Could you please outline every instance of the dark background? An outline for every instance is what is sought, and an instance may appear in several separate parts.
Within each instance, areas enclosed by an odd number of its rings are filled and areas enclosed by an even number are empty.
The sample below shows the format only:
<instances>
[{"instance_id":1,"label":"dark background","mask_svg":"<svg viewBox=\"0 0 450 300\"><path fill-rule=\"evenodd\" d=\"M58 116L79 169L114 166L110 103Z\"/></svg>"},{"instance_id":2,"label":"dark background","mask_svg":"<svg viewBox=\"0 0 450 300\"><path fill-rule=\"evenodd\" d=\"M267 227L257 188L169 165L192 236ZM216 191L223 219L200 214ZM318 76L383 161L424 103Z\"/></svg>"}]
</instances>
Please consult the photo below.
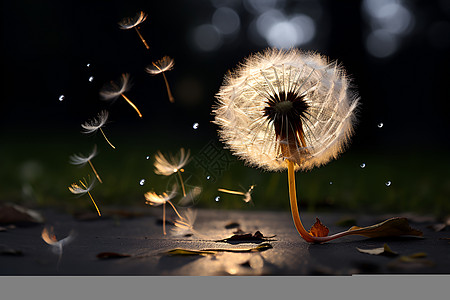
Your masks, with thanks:
<instances>
[{"instance_id":1,"label":"dark background","mask_svg":"<svg viewBox=\"0 0 450 300\"><path fill-rule=\"evenodd\" d=\"M430 174L437 170L440 190L449 193L450 183L445 171L448 165L449 132L450 6L449 1L274 1L219 1L1 1L2 84L0 128L3 179L8 177L6 165L14 156L10 153L23 153L25 159L37 151L56 152L58 144L83 143L80 124L93 117L102 109L110 110L109 138L124 141L130 148L146 145L156 148L187 146L200 148L206 141L217 138L215 125L211 124L211 107L225 73L248 55L271 46L273 42L258 34L255 28L259 17L268 11L284 14L286 22L299 15L313 22L315 30L311 40L293 45L303 49L317 51L341 63L348 72L361 98L361 107L351 150L359 155L386 157L386 165L399 158L414 157L404 164L420 173L421 166L426 165ZM203 42L208 43L218 37L219 43L209 51L201 50L196 41L199 26L211 23L216 10L225 7L231 9L239 16L239 29L229 35L217 31L214 37L202 36ZM112 103L99 100L99 90L104 84L126 72L131 74L133 86L126 94L140 109L144 117L140 120L133 109L120 99ZM145 74L144 67L165 55L175 58L175 68L167 74L175 99L175 104L169 103L162 77ZM148 14L148 18L140 27L140 31L150 45L150 50L146 50L134 30L121 30L117 24L123 17L133 17L140 9ZM195 131L191 126L197 122L200 127ZM58 100L61 94L65 96L63 101ZM75 146L73 152L82 151Z\"/></svg>"}]
</instances>

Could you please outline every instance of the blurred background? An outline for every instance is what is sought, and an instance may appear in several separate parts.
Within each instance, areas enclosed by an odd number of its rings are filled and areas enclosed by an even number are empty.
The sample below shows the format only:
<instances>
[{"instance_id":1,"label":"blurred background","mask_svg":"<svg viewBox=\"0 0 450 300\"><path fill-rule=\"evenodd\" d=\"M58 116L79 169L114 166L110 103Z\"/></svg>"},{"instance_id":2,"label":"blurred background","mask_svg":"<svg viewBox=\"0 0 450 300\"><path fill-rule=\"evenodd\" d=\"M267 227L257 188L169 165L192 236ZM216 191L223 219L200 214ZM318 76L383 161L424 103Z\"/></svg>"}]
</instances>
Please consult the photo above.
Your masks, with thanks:
<instances>
[{"instance_id":1,"label":"blurred background","mask_svg":"<svg viewBox=\"0 0 450 300\"><path fill-rule=\"evenodd\" d=\"M145 206L143 194L148 191L164 192L178 179L154 174L153 162L156 151L175 154L183 147L190 150L191 160L182 174L188 187L201 186L203 192L195 201L195 207L262 210L269 209L289 210L286 173L267 173L247 166L222 149L212 122L211 108L225 73L250 54L270 47L287 48L294 47L321 52L344 66L361 98L361 107L354 137L349 148L339 159L313 171L297 174L300 208L311 211L400 212L410 211L443 215L450 213L449 139L450 1L364 0L360 1L216 0L168 1L1 1L1 63L3 91L0 104L0 203L12 202L35 206L49 206L72 210L81 208L94 209L87 196L75 198L66 187L91 173L89 166L79 167L68 164L69 156L75 153L89 154L96 143L99 153L92 161L104 182L95 186L91 193L99 206ZM143 119L122 99L111 102L101 100L98 93L104 84L119 78L123 72L131 74L132 88L125 94L142 111ZM175 59L175 68L166 74L176 102L169 103L162 75L150 76L144 67L166 55ZM100 134L83 135L80 125L98 114L103 108L110 112L109 123L103 129L116 149L110 148ZM126 17L133 17L141 10L149 16L138 28L151 48L146 49L134 30L121 30L117 23ZM246 192L254 184L251 203L244 203L243 197L217 192L218 187Z\"/></svg>"}]
</instances>

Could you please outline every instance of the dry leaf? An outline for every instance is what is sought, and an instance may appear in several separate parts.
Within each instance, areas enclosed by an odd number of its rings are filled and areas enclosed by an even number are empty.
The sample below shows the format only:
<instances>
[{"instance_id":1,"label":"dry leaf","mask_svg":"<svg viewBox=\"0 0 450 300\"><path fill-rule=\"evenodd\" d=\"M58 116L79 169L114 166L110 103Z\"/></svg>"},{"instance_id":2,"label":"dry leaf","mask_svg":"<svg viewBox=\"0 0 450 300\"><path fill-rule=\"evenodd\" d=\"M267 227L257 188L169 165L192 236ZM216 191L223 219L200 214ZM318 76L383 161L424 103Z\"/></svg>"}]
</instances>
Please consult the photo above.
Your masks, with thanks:
<instances>
[{"instance_id":1,"label":"dry leaf","mask_svg":"<svg viewBox=\"0 0 450 300\"><path fill-rule=\"evenodd\" d=\"M242 253L257 252L261 252L273 248L269 243L263 243L253 248L237 249L227 248L207 249L197 250L193 250L178 248L162 253L162 254L172 256L190 256L201 255L199 256L214 255L220 252L225 252Z\"/></svg>"},{"instance_id":2,"label":"dry leaf","mask_svg":"<svg viewBox=\"0 0 450 300\"><path fill-rule=\"evenodd\" d=\"M249 233L243 234L235 234L227 238L221 240L217 240L214 242L233 242L242 241L246 242L250 241L254 241L258 242L265 241L276 236L276 235L266 237L259 231L257 231L253 234Z\"/></svg>"},{"instance_id":3,"label":"dry leaf","mask_svg":"<svg viewBox=\"0 0 450 300\"><path fill-rule=\"evenodd\" d=\"M329 229L324 225L321 222L317 217L315 223L311 228L309 232L312 236L317 237L325 237L328 235L329 231Z\"/></svg>"},{"instance_id":4,"label":"dry leaf","mask_svg":"<svg viewBox=\"0 0 450 300\"><path fill-rule=\"evenodd\" d=\"M132 255L119 253L111 252L102 252L96 255L96 257L100 259L117 259L122 258L129 257Z\"/></svg>"},{"instance_id":5,"label":"dry leaf","mask_svg":"<svg viewBox=\"0 0 450 300\"><path fill-rule=\"evenodd\" d=\"M362 227L354 226L349 229L347 235L362 235L371 238L391 236L401 236L405 235L416 236L423 236L423 233L421 231L411 228L406 218L400 217L395 217L374 225L366 227Z\"/></svg>"},{"instance_id":6,"label":"dry leaf","mask_svg":"<svg viewBox=\"0 0 450 300\"><path fill-rule=\"evenodd\" d=\"M383 247L371 249L364 249L356 248L359 252L374 255L395 256L399 254L391 250L391 248L385 243Z\"/></svg>"}]
</instances>

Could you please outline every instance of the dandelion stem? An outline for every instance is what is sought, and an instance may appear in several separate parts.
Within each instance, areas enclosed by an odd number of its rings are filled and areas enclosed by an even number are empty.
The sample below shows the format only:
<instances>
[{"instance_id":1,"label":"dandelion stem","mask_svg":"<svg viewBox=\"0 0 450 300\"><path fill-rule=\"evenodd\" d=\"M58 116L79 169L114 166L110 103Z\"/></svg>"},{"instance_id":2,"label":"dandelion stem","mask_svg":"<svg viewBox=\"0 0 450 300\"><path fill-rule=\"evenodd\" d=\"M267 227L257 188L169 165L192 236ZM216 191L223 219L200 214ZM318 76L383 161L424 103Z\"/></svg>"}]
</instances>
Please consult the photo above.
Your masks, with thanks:
<instances>
[{"instance_id":1,"label":"dandelion stem","mask_svg":"<svg viewBox=\"0 0 450 300\"><path fill-rule=\"evenodd\" d=\"M245 195L245 193L237 191L235 191L224 189L219 188L218 191L221 192L232 194L239 195Z\"/></svg>"},{"instance_id":2,"label":"dandelion stem","mask_svg":"<svg viewBox=\"0 0 450 300\"><path fill-rule=\"evenodd\" d=\"M146 49L149 49L150 48L145 40L139 31L137 27L134 27L136 31L144 45L145 45Z\"/></svg>"},{"instance_id":3,"label":"dandelion stem","mask_svg":"<svg viewBox=\"0 0 450 300\"><path fill-rule=\"evenodd\" d=\"M105 139L112 148L115 149L115 146L113 145L112 144L108 139L105 134L103 130L101 129L103 128L99 128L101 132Z\"/></svg>"},{"instance_id":4,"label":"dandelion stem","mask_svg":"<svg viewBox=\"0 0 450 300\"><path fill-rule=\"evenodd\" d=\"M295 166L293 161L287 160L288 164L288 179L289 191L291 210L292 215L295 226L299 234L308 242L315 242L315 240L305 229L301 221L298 209L297 199L296 195L295 178Z\"/></svg>"},{"instance_id":5,"label":"dandelion stem","mask_svg":"<svg viewBox=\"0 0 450 300\"><path fill-rule=\"evenodd\" d=\"M165 203L163 203L163 234L166 235L165 224Z\"/></svg>"},{"instance_id":6,"label":"dandelion stem","mask_svg":"<svg viewBox=\"0 0 450 300\"><path fill-rule=\"evenodd\" d=\"M140 118L141 117L142 119L142 115L139 110L133 102L130 101L132 100L129 100L122 92L121 96L128 102L128 104L132 106L138 114Z\"/></svg>"},{"instance_id":7,"label":"dandelion stem","mask_svg":"<svg viewBox=\"0 0 450 300\"><path fill-rule=\"evenodd\" d=\"M177 172L180 180L183 193L184 198L186 195L186 193L182 177L180 171L178 170Z\"/></svg>"},{"instance_id":8,"label":"dandelion stem","mask_svg":"<svg viewBox=\"0 0 450 300\"><path fill-rule=\"evenodd\" d=\"M181 220L185 220L185 218L181 216L171 201L167 201L172 207L177 215Z\"/></svg>"},{"instance_id":9,"label":"dandelion stem","mask_svg":"<svg viewBox=\"0 0 450 300\"><path fill-rule=\"evenodd\" d=\"M92 196L89 191L88 194L90 197L96 209L99 216L101 216L100 210L99 209Z\"/></svg>"},{"instance_id":10,"label":"dandelion stem","mask_svg":"<svg viewBox=\"0 0 450 300\"><path fill-rule=\"evenodd\" d=\"M93 165L89 159L88 162L90 165L93 171L100 183L103 183L101 179Z\"/></svg>"},{"instance_id":11,"label":"dandelion stem","mask_svg":"<svg viewBox=\"0 0 450 300\"><path fill-rule=\"evenodd\" d=\"M174 98L171 92L167 79L163 71L162 74L165 82L168 95L170 103L174 103Z\"/></svg>"}]
</instances>

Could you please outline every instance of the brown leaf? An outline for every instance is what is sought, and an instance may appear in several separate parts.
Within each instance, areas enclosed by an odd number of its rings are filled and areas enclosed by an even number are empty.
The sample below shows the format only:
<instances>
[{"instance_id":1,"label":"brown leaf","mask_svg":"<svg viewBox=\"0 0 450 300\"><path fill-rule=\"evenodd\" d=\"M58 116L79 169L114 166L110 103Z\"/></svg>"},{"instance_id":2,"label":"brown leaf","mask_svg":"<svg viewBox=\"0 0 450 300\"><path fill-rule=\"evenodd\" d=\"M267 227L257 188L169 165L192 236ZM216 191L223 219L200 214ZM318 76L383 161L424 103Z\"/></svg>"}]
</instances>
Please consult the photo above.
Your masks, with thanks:
<instances>
[{"instance_id":1,"label":"brown leaf","mask_svg":"<svg viewBox=\"0 0 450 300\"><path fill-rule=\"evenodd\" d=\"M111 252L102 252L96 255L96 257L100 259L117 259L122 258L129 257L132 255L119 253Z\"/></svg>"},{"instance_id":2,"label":"brown leaf","mask_svg":"<svg viewBox=\"0 0 450 300\"><path fill-rule=\"evenodd\" d=\"M395 217L374 225L366 227L362 227L354 226L349 229L347 235L355 234L356 235L362 235L371 238L391 236L401 236L405 235L414 236L423 236L423 233L421 231L411 228L406 218L400 217Z\"/></svg>"},{"instance_id":3,"label":"brown leaf","mask_svg":"<svg viewBox=\"0 0 450 300\"><path fill-rule=\"evenodd\" d=\"M395 256L399 254L391 250L391 248L385 243L383 247L371 249L364 249L356 248L359 252L374 255Z\"/></svg>"},{"instance_id":4,"label":"brown leaf","mask_svg":"<svg viewBox=\"0 0 450 300\"><path fill-rule=\"evenodd\" d=\"M257 231L253 234L249 233L241 234L235 234L227 238L220 240L216 240L216 242L227 242L246 241L244 242L251 241L255 241L259 242L267 240L276 236L276 235L271 236L267 237L263 235L260 231Z\"/></svg>"},{"instance_id":5,"label":"brown leaf","mask_svg":"<svg viewBox=\"0 0 450 300\"><path fill-rule=\"evenodd\" d=\"M312 236L317 237L325 237L328 235L329 231L329 229L324 225L321 222L317 217L315 223L311 228L309 232Z\"/></svg>"}]
</instances>

